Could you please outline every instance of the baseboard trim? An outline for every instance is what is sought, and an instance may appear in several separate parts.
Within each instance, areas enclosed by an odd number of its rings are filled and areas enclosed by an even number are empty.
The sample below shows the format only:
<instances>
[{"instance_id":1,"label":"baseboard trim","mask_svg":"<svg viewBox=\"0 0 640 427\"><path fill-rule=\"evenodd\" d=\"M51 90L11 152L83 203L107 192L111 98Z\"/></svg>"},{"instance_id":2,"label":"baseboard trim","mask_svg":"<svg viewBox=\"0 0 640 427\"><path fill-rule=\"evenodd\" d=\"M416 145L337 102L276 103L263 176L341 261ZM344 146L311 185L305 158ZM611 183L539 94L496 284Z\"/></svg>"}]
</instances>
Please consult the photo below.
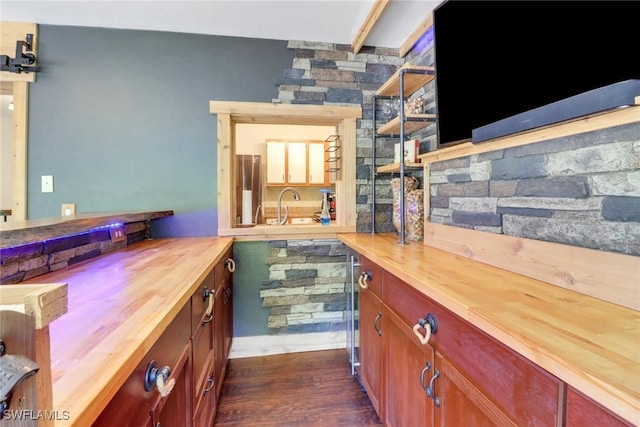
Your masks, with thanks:
<instances>
[{"instance_id":1,"label":"baseboard trim","mask_svg":"<svg viewBox=\"0 0 640 427\"><path fill-rule=\"evenodd\" d=\"M276 335L272 335L241 337L234 337L229 357L230 359L280 354L346 348L346 331L336 331L334 332L327 332L300 334Z\"/></svg>"}]
</instances>

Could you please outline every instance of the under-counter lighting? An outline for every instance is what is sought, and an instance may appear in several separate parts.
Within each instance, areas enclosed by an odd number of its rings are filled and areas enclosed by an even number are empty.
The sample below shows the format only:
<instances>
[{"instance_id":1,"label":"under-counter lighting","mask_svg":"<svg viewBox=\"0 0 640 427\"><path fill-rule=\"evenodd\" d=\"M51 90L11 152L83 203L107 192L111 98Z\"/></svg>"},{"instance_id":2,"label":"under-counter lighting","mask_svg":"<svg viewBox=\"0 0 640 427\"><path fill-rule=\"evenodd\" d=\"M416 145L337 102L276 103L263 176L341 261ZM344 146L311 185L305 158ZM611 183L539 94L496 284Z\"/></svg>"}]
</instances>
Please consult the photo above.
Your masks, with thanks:
<instances>
[{"instance_id":1,"label":"under-counter lighting","mask_svg":"<svg viewBox=\"0 0 640 427\"><path fill-rule=\"evenodd\" d=\"M15 110L14 109L14 105L12 101L8 106L8 109L11 111Z\"/></svg>"}]
</instances>

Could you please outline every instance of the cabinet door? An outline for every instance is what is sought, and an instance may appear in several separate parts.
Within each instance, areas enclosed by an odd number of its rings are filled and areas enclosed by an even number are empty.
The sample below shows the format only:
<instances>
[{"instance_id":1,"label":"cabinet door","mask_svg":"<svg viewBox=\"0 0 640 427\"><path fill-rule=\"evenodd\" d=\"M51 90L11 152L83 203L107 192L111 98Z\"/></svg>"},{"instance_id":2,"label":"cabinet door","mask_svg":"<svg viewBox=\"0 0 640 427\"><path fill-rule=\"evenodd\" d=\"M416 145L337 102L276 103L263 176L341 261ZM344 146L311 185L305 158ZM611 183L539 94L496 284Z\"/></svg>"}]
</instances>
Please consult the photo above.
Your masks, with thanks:
<instances>
[{"instance_id":1,"label":"cabinet door","mask_svg":"<svg viewBox=\"0 0 640 427\"><path fill-rule=\"evenodd\" d=\"M190 405L189 374L189 344L184 348L183 355L171 375L175 380L175 384L172 390L168 396L160 400L153 413L154 425L159 427L166 426L191 426L192 411Z\"/></svg>"},{"instance_id":2,"label":"cabinet door","mask_svg":"<svg viewBox=\"0 0 640 427\"><path fill-rule=\"evenodd\" d=\"M286 181L286 143L282 142L267 142L267 184L284 184Z\"/></svg>"},{"instance_id":3,"label":"cabinet door","mask_svg":"<svg viewBox=\"0 0 640 427\"><path fill-rule=\"evenodd\" d=\"M224 289L225 285L224 278L217 288L214 304L214 346L215 350L214 361L214 381L216 385L216 395L218 398L221 392L226 361L225 360L225 350L224 327L223 317L224 307Z\"/></svg>"},{"instance_id":4,"label":"cabinet door","mask_svg":"<svg viewBox=\"0 0 640 427\"><path fill-rule=\"evenodd\" d=\"M288 144L287 162L288 170L288 178L287 182L290 184L307 184L307 144L303 142L292 142Z\"/></svg>"},{"instance_id":5,"label":"cabinet door","mask_svg":"<svg viewBox=\"0 0 640 427\"><path fill-rule=\"evenodd\" d=\"M435 372L433 349L429 344L424 345L420 343L414 334L411 327L385 306L383 306L384 329L385 387L385 413L387 425L396 427L409 426L433 426L434 408L432 400L428 397L425 389ZM450 426L457 425L463 426L467 424L450 424Z\"/></svg>"},{"instance_id":6,"label":"cabinet door","mask_svg":"<svg viewBox=\"0 0 640 427\"><path fill-rule=\"evenodd\" d=\"M146 425L159 396L158 390L145 391L144 381L147 369L151 361L155 361L158 367L169 366L172 371L172 375L178 376L185 359L183 352L186 344L188 350L190 349L191 313L191 303L187 302L182 309L145 356L139 364L116 393L94 423L93 427L103 426L107 427L116 426L137 426ZM172 394L178 387L177 383ZM188 413L186 407L183 413Z\"/></svg>"},{"instance_id":7,"label":"cabinet door","mask_svg":"<svg viewBox=\"0 0 640 427\"><path fill-rule=\"evenodd\" d=\"M468 322L464 320L398 278L383 270L383 302L407 323L413 324L430 312L437 320L437 333L432 335L429 343L437 351L497 406L519 425L536 425L553 426L559 424L563 409L559 407L564 391L564 383L552 375Z\"/></svg>"},{"instance_id":8,"label":"cabinet door","mask_svg":"<svg viewBox=\"0 0 640 427\"><path fill-rule=\"evenodd\" d=\"M233 336L233 286L232 273L228 272L225 276L225 283L223 301L223 315L222 317L223 321L224 355L225 366L226 366L231 348Z\"/></svg>"},{"instance_id":9,"label":"cabinet door","mask_svg":"<svg viewBox=\"0 0 640 427\"><path fill-rule=\"evenodd\" d=\"M213 327L212 318L209 322L204 324L197 329L192 339L192 362L193 380L192 395L196 403L205 388L209 386L210 367L213 363L214 358Z\"/></svg>"},{"instance_id":10,"label":"cabinet door","mask_svg":"<svg viewBox=\"0 0 640 427\"><path fill-rule=\"evenodd\" d=\"M566 427L581 427L590 425L595 426L620 427L630 427L634 425L620 418L604 407L588 397L579 392L572 387L568 387L567 395L566 422Z\"/></svg>"},{"instance_id":11,"label":"cabinet door","mask_svg":"<svg viewBox=\"0 0 640 427\"><path fill-rule=\"evenodd\" d=\"M192 313L192 335L191 339L192 343L192 370L193 374L192 383L192 396L196 404L199 398L202 394L203 389L207 387L210 375L210 367L213 363L214 355L213 330L213 306L215 290L214 281L214 272L212 271L207 277L201 287L196 290L191 299Z\"/></svg>"},{"instance_id":12,"label":"cabinet door","mask_svg":"<svg viewBox=\"0 0 640 427\"><path fill-rule=\"evenodd\" d=\"M217 399L216 394L214 376L214 364L212 359L208 369L207 386L202 391L194 403L193 427L208 426L212 426L213 424L216 408Z\"/></svg>"},{"instance_id":13,"label":"cabinet door","mask_svg":"<svg viewBox=\"0 0 640 427\"><path fill-rule=\"evenodd\" d=\"M440 354L436 352L434 373L436 377L433 383L433 394L434 404L437 404L435 411L435 425L439 427L458 426L472 427L489 426L519 426L513 421L470 381Z\"/></svg>"},{"instance_id":14,"label":"cabinet door","mask_svg":"<svg viewBox=\"0 0 640 427\"><path fill-rule=\"evenodd\" d=\"M360 361L358 372L363 385L375 410L382 421L385 415L380 411L383 409L381 400L382 390L382 331L383 325L381 300L372 292L368 289L361 289L359 294L360 319L359 323L360 345L359 353Z\"/></svg>"},{"instance_id":15,"label":"cabinet door","mask_svg":"<svg viewBox=\"0 0 640 427\"><path fill-rule=\"evenodd\" d=\"M324 143L309 143L308 146L309 172L308 182L311 184L325 185L327 182L325 171L325 147Z\"/></svg>"}]
</instances>

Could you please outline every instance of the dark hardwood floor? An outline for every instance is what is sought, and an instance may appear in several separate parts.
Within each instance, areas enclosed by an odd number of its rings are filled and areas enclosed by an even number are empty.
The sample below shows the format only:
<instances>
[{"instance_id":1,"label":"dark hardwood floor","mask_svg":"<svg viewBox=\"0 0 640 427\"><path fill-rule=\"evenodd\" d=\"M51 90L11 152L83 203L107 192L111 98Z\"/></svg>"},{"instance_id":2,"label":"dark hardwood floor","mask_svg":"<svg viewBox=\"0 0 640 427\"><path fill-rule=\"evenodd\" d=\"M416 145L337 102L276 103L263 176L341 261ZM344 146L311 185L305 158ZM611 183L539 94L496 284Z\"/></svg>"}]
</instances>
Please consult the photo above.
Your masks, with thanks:
<instances>
[{"instance_id":1,"label":"dark hardwood floor","mask_svg":"<svg viewBox=\"0 0 640 427\"><path fill-rule=\"evenodd\" d=\"M342 349L236 359L230 359L227 375L223 385L214 427L235 426L376 426L382 425L366 394L355 377L351 376L347 352Z\"/></svg>"}]
</instances>

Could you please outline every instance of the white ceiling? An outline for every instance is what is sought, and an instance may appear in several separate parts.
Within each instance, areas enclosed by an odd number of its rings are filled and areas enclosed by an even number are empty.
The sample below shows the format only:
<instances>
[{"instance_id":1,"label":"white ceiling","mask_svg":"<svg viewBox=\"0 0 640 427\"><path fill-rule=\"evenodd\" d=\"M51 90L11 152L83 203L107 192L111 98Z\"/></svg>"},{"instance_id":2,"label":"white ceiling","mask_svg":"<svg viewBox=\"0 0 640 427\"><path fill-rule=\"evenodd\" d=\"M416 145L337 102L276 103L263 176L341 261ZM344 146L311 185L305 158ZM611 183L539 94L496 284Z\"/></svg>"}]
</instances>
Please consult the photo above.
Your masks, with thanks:
<instances>
[{"instance_id":1,"label":"white ceiling","mask_svg":"<svg viewBox=\"0 0 640 427\"><path fill-rule=\"evenodd\" d=\"M374 4L374 0L110 0L0 0L0 21L34 22L40 24L63 25L165 31L283 40L298 40L346 44L351 44ZM366 41L364 45L383 47L398 48L441 1L422 0L392 0Z\"/></svg>"}]
</instances>

